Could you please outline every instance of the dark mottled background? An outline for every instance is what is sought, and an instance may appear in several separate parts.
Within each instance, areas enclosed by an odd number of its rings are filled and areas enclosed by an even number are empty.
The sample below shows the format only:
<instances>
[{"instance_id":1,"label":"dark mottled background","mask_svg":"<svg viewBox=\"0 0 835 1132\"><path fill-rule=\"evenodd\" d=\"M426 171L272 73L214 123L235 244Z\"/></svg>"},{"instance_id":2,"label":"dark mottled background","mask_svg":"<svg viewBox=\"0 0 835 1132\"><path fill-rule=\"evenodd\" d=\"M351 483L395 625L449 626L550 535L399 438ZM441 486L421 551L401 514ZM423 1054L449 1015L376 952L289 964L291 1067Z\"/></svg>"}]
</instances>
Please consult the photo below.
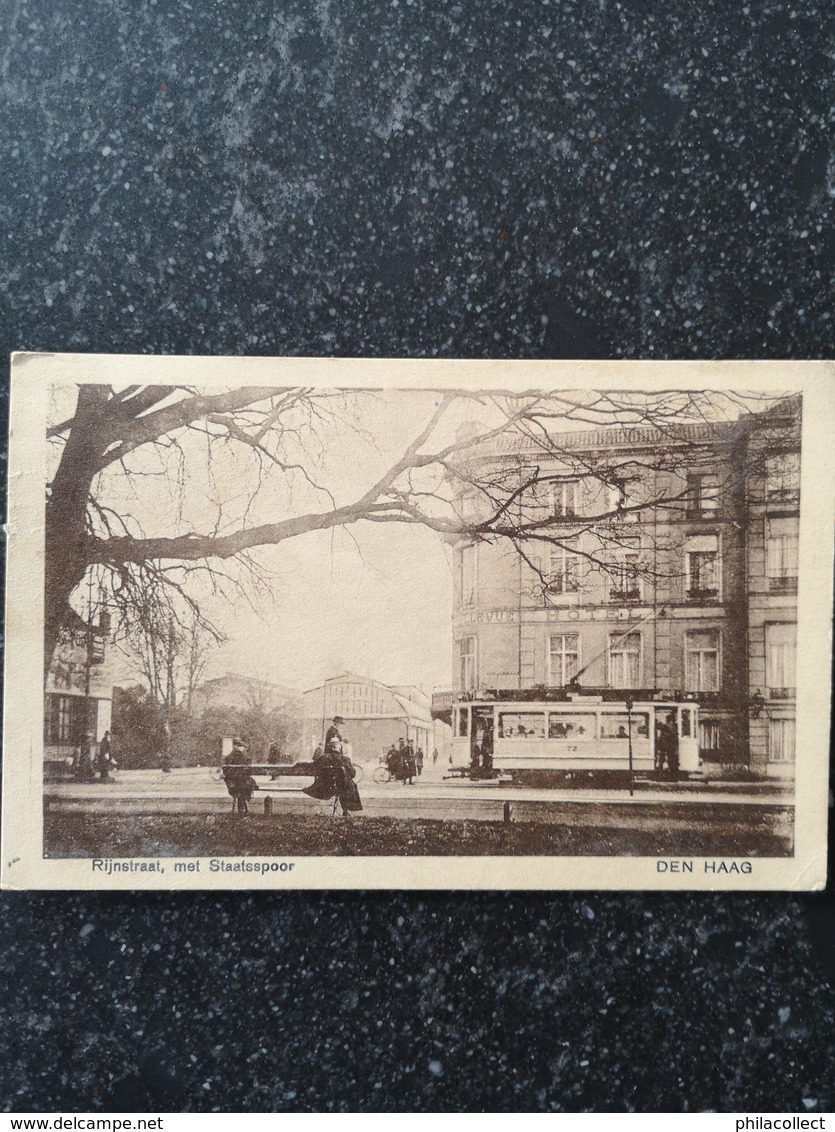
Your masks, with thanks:
<instances>
[{"instance_id":1,"label":"dark mottled background","mask_svg":"<svg viewBox=\"0 0 835 1132\"><path fill-rule=\"evenodd\" d=\"M518 358L831 358L833 223L831 4L615 0L294 1L10 0L0 10L0 349ZM480 1111L741 1109L819 1111L833 1106L833 896L572 894L3 895L2 1106L7 1109Z\"/></svg>"}]
</instances>

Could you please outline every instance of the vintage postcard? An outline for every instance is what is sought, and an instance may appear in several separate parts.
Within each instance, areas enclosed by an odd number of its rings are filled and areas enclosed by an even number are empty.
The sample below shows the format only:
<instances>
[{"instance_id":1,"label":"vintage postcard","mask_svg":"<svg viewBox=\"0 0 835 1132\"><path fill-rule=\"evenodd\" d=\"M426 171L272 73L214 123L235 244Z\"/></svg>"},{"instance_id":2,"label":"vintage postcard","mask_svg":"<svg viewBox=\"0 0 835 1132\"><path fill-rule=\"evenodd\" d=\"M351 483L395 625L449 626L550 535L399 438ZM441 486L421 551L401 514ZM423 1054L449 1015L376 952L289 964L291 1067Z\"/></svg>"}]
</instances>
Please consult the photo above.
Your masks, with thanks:
<instances>
[{"instance_id":1,"label":"vintage postcard","mask_svg":"<svg viewBox=\"0 0 835 1132\"><path fill-rule=\"evenodd\" d=\"M7 587L2 882L6 888L816 889L825 883L832 598L835 369L831 363L624 363L270 359L18 354L12 366Z\"/></svg>"}]
</instances>

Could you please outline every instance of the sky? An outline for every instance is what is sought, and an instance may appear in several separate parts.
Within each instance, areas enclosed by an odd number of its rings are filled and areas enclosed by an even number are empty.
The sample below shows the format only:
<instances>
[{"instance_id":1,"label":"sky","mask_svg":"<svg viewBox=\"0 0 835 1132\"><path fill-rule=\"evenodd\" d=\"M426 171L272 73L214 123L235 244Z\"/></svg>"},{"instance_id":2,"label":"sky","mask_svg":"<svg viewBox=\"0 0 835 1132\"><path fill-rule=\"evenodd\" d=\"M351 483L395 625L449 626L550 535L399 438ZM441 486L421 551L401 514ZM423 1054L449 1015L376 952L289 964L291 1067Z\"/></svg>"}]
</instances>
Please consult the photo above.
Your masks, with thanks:
<instances>
[{"instance_id":1,"label":"sky","mask_svg":"<svg viewBox=\"0 0 835 1132\"><path fill-rule=\"evenodd\" d=\"M267 593L231 603L203 594L201 603L228 640L211 653L204 678L235 672L304 690L347 670L390 684L416 684L426 689L451 686L452 642L452 590L451 551L435 532L412 525L362 523L309 534L253 552L268 576ZM308 511L329 509L329 501L298 476L290 483L287 476L273 470L252 507L251 482L237 449L217 449L207 469L204 444L196 438L185 440L189 472L183 492L174 488L180 469L174 455L157 456L139 450L131 457L129 477L120 469L100 483L100 495L122 515L130 515L148 536L197 531L238 529L248 505L247 526ZM333 418L319 430L319 440L306 439L293 453L341 503L355 499L408 444L435 410L438 394L399 391L353 398L350 406L335 402ZM53 418L72 414L74 390L57 390ZM117 655L117 683L133 682L138 676L134 661ZM461 421L454 413L442 424L439 437L448 441Z\"/></svg>"},{"instance_id":2,"label":"sky","mask_svg":"<svg viewBox=\"0 0 835 1132\"><path fill-rule=\"evenodd\" d=\"M275 570L274 608L236 612L228 643L219 650L211 665L213 675L230 670L302 688L314 687L329 677L348 670L390 684L417 684L428 689L451 685L452 626L452 581L449 554L438 535L425 529L396 525L357 524L351 531L318 532L264 551L259 556Z\"/></svg>"}]
</instances>

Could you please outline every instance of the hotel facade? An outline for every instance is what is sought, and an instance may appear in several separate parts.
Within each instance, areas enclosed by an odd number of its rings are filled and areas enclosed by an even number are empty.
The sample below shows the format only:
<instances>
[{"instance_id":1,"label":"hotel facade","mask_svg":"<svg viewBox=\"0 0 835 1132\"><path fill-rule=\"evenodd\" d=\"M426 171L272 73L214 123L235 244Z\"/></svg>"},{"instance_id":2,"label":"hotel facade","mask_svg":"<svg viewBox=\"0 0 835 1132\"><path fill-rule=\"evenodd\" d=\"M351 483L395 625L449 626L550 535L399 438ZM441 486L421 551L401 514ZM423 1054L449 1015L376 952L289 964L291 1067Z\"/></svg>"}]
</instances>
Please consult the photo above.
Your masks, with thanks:
<instances>
[{"instance_id":1,"label":"hotel facade","mask_svg":"<svg viewBox=\"0 0 835 1132\"><path fill-rule=\"evenodd\" d=\"M501 436L469 461L457 503L460 516L475 525L496 502L480 484L519 481L517 528L525 533L518 541L485 535L454 540L453 691L436 697L433 707L444 717L450 700L518 690L547 697L567 687L607 699L671 698L699 704L699 749L703 764L731 764L768 776L791 776L794 770L800 444L800 402L791 398L760 414L748 414L733 424L695 423L674 427L601 428L562 434L546 447L528 435Z\"/></svg>"}]
</instances>

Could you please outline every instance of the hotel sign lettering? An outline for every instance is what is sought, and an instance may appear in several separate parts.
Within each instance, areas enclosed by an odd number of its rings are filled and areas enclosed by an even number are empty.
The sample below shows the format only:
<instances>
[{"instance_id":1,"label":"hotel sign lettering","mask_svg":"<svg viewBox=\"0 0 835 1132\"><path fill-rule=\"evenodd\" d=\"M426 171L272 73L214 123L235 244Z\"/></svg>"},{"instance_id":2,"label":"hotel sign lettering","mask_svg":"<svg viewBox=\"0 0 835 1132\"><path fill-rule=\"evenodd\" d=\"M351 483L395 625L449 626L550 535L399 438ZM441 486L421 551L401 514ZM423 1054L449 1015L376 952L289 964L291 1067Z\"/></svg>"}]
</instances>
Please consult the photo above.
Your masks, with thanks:
<instances>
[{"instance_id":1,"label":"hotel sign lettering","mask_svg":"<svg viewBox=\"0 0 835 1132\"><path fill-rule=\"evenodd\" d=\"M519 618L519 611L515 609L499 609L495 610L484 610L463 612L459 617L459 621L464 624L485 623L495 623L518 622Z\"/></svg>"},{"instance_id":2,"label":"hotel sign lettering","mask_svg":"<svg viewBox=\"0 0 835 1132\"><path fill-rule=\"evenodd\" d=\"M574 607L562 609L555 608L544 610L525 610L522 618L526 623L543 622L555 623L585 621L596 621L601 622L638 620L648 616L648 609L642 607L610 606L596 607ZM519 623L521 612L517 609L465 610L455 619L459 625L503 623Z\"/></svg>"},{"instance_id":3,"label":"hotel sign lettering","mask_svg":"<svg viewBox=\"0 0 835 1132\"><path fill-rule=\"evenodd\" d=\"M595 607L593 608L573 608L564 610L552 609L547 610L547 621L552 622L575 621L619 621L638 620L647 615L647 610L630 607Z\"/></svg>"}]
</instances>

